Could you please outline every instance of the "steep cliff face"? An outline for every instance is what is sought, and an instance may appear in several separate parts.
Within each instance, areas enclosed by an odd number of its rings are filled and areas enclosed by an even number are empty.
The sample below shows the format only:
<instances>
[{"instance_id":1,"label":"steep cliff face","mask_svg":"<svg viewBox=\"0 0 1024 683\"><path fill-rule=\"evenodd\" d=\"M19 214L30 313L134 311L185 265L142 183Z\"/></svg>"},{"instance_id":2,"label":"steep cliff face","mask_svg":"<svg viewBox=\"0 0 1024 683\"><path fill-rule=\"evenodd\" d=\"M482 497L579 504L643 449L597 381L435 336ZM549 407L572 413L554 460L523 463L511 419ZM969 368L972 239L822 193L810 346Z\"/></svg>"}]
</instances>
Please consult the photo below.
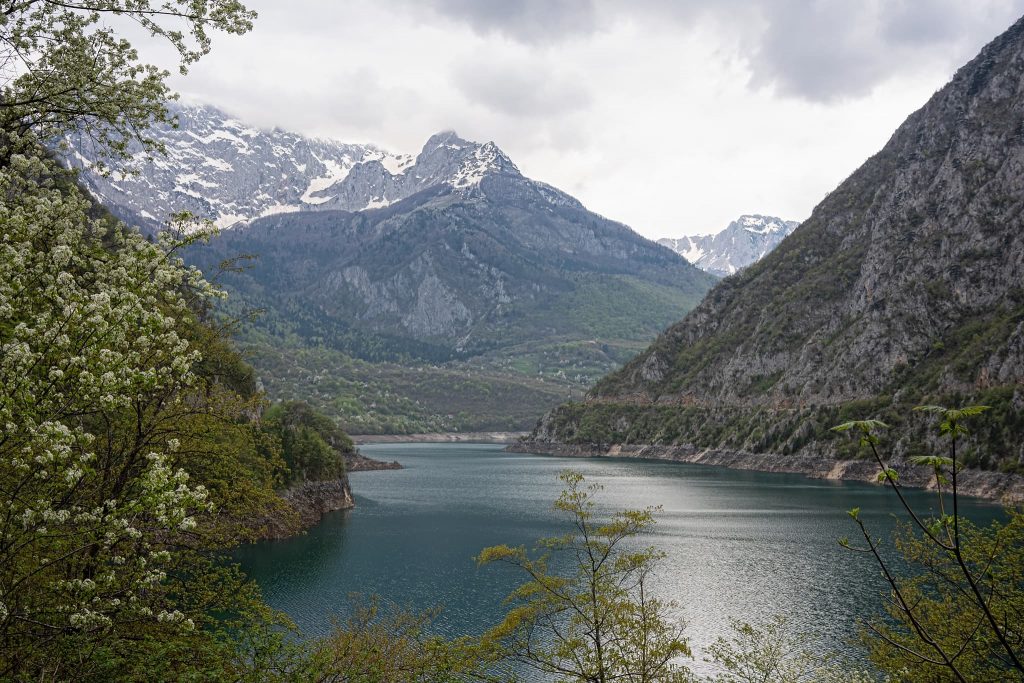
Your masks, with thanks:
<instances>
[{"instance_id":1,"label":"steep cliff face","mask_svg":"<svg viewBox=\"0 0 1024 683\"><path fill-rule=\"evenodd\" d=\"M998 413L977 437L976 464L1014 469L1024 460L1024 218L1024 19L997 38L897 130L885 147L825 198L808 219L764 259L716 286L699 306L621 370L599 382L584 404L566 405L547 417L533 436L537 441L683 443L748 451L843 453L843 442L827 437L827 426L841 418L881 412L894 416L920 400L982 400L998 406ZM919 435L922 426L916 422L903 426ZM907 451L917 443L912 437L898 447Z\"/></svg>"},{"instance_id":2,"label":"steep cliff face","mask_svg":"<svg viewBox=\"0 0 1024 683\"><path fill-rule=\"evenodd\" d=\"M355 504L347 476L337 479L318 481L308 481L297 484L283 492L282 496L287 502L298 514L302 529L315 525L328 512L353 508Z\"/></svg>"},{"instance_id":3,"label":"steep cliff face","mask_svg":"<svg viewBox=\"0 0 1024 683\"><path fill-rule=\"evenodd\" d=\"M302 331L324 337L328 344L351 344L345 349L358 356L362 351L352 338L386 335L393 347L435 361L541 339L651 339L673 319L694 305L715 280L668 250L641 237L623 225L595 215L564 194L516 174L492 172L467 189L442 184L384 209L354 213L334 211L308 212L269 217L222 234L212 246L190 252L189 259L207 271L223 257L254 252L260 257L246 273L225 278L225 283L241 297L286 318Z\"/></svg>"},{"instance_id":4,"label":"steep cliff face","mask_svg":"<svg viewBox=\"0 0 1024 683\"><path fill-rule=\"evenodd\" d=\"M355 505L348 478L344 475L338 478L316 481L304 481L293 484L280 492L280 506L268 511L266 515L249 521L259 539L273 540L286 538L299 534L320 522L323 516L329 512L352 509Z\"/></svg>"}]
</instances>

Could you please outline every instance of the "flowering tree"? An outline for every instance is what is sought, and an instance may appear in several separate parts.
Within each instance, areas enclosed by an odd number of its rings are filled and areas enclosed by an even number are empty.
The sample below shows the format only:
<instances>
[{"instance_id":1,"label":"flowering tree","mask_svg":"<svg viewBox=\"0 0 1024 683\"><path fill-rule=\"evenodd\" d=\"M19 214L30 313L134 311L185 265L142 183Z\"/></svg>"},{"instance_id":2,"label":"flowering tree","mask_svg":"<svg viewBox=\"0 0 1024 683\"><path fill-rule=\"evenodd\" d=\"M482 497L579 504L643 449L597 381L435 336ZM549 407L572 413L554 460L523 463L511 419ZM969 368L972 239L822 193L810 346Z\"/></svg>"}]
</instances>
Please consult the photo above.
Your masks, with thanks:
<instances>
[{"instance_id":1,"label":"flowering tree","mask_svg":"<svg viewBox=\"0 0 1024 683\"><path fill-rule=\"evenodd\" d=\"M68 637L87 639L150 622L192 628L185 614L168 607L163 583L171 565L174 540L195 526L195 515L209 508L205 488L191 484L185 471L171 466L183 414L204 410L189 394L200 353L179 335L178 320L190 315L186 293L208 298L213 292L196 271L184 268L168 242L153 244L106 221L88 219L89 202L54 179L52 169L39 159L14 156L10 167L0 170L0 364L0 606L0 679L31 668L58 676L59 661L45 661L49 645Z\"/></svg>"}]
</instances>

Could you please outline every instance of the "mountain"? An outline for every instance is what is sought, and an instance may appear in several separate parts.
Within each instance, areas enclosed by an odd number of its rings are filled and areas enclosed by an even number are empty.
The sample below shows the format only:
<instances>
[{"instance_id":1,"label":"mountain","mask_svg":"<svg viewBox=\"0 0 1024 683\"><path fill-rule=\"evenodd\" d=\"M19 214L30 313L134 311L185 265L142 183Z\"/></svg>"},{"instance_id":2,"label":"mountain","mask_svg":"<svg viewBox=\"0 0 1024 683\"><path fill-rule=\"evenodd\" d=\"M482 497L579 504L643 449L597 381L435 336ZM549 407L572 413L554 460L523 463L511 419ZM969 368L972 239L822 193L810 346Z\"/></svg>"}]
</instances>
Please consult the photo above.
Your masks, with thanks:
<instances>
[{"instance_id":1,"label":"mountain","mask_svg":"<svg viewBox=\"0 0 1024 683\"><path fill-rule=\"evenodd\" d=\"M70 165L80 169L83 182L93 195L119 213L153 226L162 224L173 212L188 210L223 227L265 216L332 205L336 208L361 209L374 200L373 193L367 190L353 206L352 192L342 197L342 190L366 182L349 176L354 167L384 168L399 174L413 161L409 155L394 155L370 145L346 144L328 140L312 139L279 129L261 130L246 124L211 106L173 107L178 127L162 125L151 129L151 137L165 146L166 155L150 158L136 147L128 172L114 172L108 177L96 172L97 158L86 137L69 139L74 152L66 157Z\"/></svg>"},{"instance_id":2,"label":"mountain","mask_svg":"<svg viewBox=\"0 0 1024 683\"><path fill-rule=\"evenodd\" d=\"M430 137L416 157L393 156L373 147L312 140L279 130L259 131L208 107L179 110L180 128L156 130L168 151L167 160L139 161L141 173L101 177L84 151L74 156L90 189L116 212L149 220L181 207L232 226L207 246L186 251L186 260L213 275L223 260L248 253L258 256L245 271L224 273L220 280L232 295L225 310L241 318L254 308L263 314L242 329L240 338L273 398L309 400L352 432L528 429L545 410L574 395L642 349L659 332L698 302L715 280L669 250L642 237L625 226L590 212L576 199L544 183L526 178L496 144L469 142L449 130Z\"/></svg>"},{"instance_id":3,"label":"mountain","mask_svg":"<svg viewBox=\"0 0 1024 683\"><path fill-rule=\"evenodd\" d=\"M667 444L742 454L774 454L778 457L853 455L857 445L828 431L842 420L875 416L898 426L897 454L918 454L928 447L923 417L908 418L909 407L919 403L983 403L995 407L974 433L970 464L1016 472L1024 462L1024 128L1024 19L989 45L894 133L889 142L832 192L791 235L763 259L715 285L700 305L624 367L600 381L582 403L566 404L547 416L532 436L536 443L605 444Z\"/></svg>"},{"instance_id":4,"label":"mountain","mask_svg":"<svg viewBox=\"0 0 1024 683\"><path fill-rule=\"evenodd\" d=\"M462 140L453 130L432 135L418 155L393 154L372 145L343 143L331 140L311 138L277 128L266 130L255 128L211 106L173 107L177 126L163 125L152 128L151 137L165 147L166 155L151 158L140 149L136 149L127 169L106 175L98 171L98 160L85 136L68 140L74 152L66 157L69 165L78 169L86 186L101 202L127 216L156 228L173 213L186 210L223 228L278 214L319 210L357 211L383 207L442 184L463 190L475 187L486 174L520 175L516 166L492 141L482 145ZM548 187L550 195L572 203L577 201Z\"/></svg>"},{"instance_id":5,"label":"mountain","mask_svg":"<svg viewBox=\"0 0 1024 683\"><path fill-rule=\"evenodd\" d=\"M677 239L664 238L657 241L681 255L689 262L705 271L721 277L729 276L760 259L772 250L798 226L798 222L785 220L775 217L748 214L741 216L722 231L714 234L682 237Z\"/></svg>"}]
</instances>

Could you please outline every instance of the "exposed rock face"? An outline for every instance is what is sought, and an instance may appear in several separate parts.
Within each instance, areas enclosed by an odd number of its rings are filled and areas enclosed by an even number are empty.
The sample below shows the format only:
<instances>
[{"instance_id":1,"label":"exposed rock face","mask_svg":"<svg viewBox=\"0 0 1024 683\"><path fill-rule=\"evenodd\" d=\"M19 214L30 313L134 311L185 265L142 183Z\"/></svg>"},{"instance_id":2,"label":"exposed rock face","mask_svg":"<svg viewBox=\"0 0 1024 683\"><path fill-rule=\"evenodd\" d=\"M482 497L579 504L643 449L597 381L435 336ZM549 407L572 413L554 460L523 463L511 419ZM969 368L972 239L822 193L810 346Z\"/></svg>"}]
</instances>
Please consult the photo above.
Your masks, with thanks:
<instances>
[{"instance_id":1,"label":"exposed rock face","mask_svg":"<svg viewBox=\"0 0 1024 683\"><path fill-rule=\"evenodd\" d=\"M346 476L340 479L320 481L305 481L282 492L282 497L297 514L299 523L299 530L308 528L317 524L326 513L339 510L352 509L355 505L348 479ZM272 529L267 538L280 538L293 534L296 529Z\"/></svg>"},{"instance_id":2,"label":"exposed rock face","mask_svg":"<svg viewBox=\"0 0 1024 683\"><path fill-rule=\"evenodd\" d=\"M255 253L261 257L245 275L225 277L225 284L250 303L303 320L302 324L357 356L364 353L352 336L382 335L367 345L376 350L389 347L428 360L446 360L538 340L649 339L697 301L715 280L670 251L643 238L624 226L591 213L565 194L524 177L496 151L487 157L488 145L463 148L457 138L447 137L441 147L474 161L482 154L481 175L459 176L385 208L355 213L336 211L302 212L271 216L223 233L212 245L189 252L188 258L205 271L234 254ZM439 161L422 154L416 164Z\"/></svg>"},{"instance_id":3,"label":"exposed rock face","mask_svg":"<svg viewBox=\"0 0 1024 683\"><path fill-rule=\"evenodd\" d=\"M156 230L171 211L187 209L226 228L212 249L191 249L185 257L208 273L218 272L222 261L249 253L260 257L249 271L223 277L233 312L262 309L266 312L241 334L258 348L255 364L267 389L278 396L308 398L350 428L387 431L525 429L545 410L590 385L695 305L715 280L670 251L637 235L627 227L588 212L576 199L546 184L525 177L496 144L466 141L450 130L431 136L416 157L391 154L372 146L310 139L284 131L256 129L209 107L179 109L180 127L152 131L169 155L152 161L137 157L138 175L98 174L88 144L74 140L68 163L82 169L82 180L114 213L145 230ZM440 387L456 374L463 391Z\"/></svg>"},{"instance_id":4,"label":"exposed rock face","mask_svg":"<svg viewBox=\"0 0 1024 683\"><path fill-rule=\"evenodd\" d=\"M878 468L874 461L862 460L841 460L811 455L796 455L783 458L773 454L745 453L731 450L699 449L690 446L626 445L608 447L558 444L516 443L505 449L511 452L534 453L567 457L608 457L645 459L710 465L735 469L785 473L803 474L814 478L858 481L877 483ZM959 478L958 491L964 495L974 496L1016 505L1024 502L1024 476L1017 474L1004 474L990 471L964 470ZM931 489L935 486L934 476L930 469L911 465L905 461L897 460L889 463L900 472L900 481L903 486Z\"/></svg>"},{"instance_id":5,"label":"exposed rock face","mask_svg":"<svg viewBox=\"0 0 1024 683\"><path fill-rule=\"evenodd\" d=\"M264 540L281 539L296 535L320 522L324 514L332 511L352 509L355 505L347 476L338 479L315 481L305 481L294 485L280 492L281 507L269 510L266 517L249 520L255 536L252 540Z\"/></svg>"},{"instance_id":6,"label":"exposed rock face","mask_svg":"<svg viewBox=\"0 0 1024 683\"><path fill-rule=\"evenodd\" d=\"M346 472L389 470L402 469L401 464L396 461L387 462L374 459L368 457L357 451L352 454L346 456Z\"/></svg>"},{"instance_id":7,"label":"exposed rock face","mask_svg":"<svg viewBox=\"0 0 1024 683\"><path fill-rule=\"evenodd\" d=\"M271 306L296 297L312 305L303 315L323 318L330 325L409 338L463 354L505 343L511 330L518 340L537 338L536 329L518 330L519 320L540 309L546 335L601 338L601 329L571 330L570 295L589 296L594 288L620 290L627 298L639 296L637 316L627 311L626 339L648 339L697 301L714 280L620 224L588 212L578 201L549 185L526 178L496 144L466 141L450 130L431 136L416 157L389 154L375 147L308 138L278 129L260 130L207 106L176 108L179 127L154 128L151 135L166 146L167 157L148 160L138 153L135 174L101 175L86 141L76 141L68 159L94 194L115 212L154 227L172 212L187 209L230 230L215 257L257 254L262 258L245 278L226 278L243 295L253 285ZM217 262L197 254L196 259L204 269L216 269ZM633 291L625 292L615 277L630 277ZM415 352L438 360L437 349Z\"/></svg>"},{"instance_id":8,"label":"exposed rock face","mask_svg":"<svg viewBox=\"0 0 1024 683\"><path fill-rule=\"evenodd\" d=\"M759 215L743 215L723 230L714 234L682 237L677 239L659 239L658 243L673 249L691 263L705 271L721 277L731 275L762 258L774 248L800 224L795 221L788 221L775 217Z\"/></svg>"},{"instance_id":9,"label":"exposed rock face","mask_svg":"<svg viewBox=\"0 0 1024 683\"><path fill-rule=\"evenodd\" d=\"M210 106L174 108L179 126L154 128L151 135L166 146L167 155L150 160L140 150L133 159L134 173L116 172L108 178L94 170L95 155L87 140L72 139L74 153L68 158L69 164L82 170L81 177L92 193L116 213L152 227L163 223L171 213L186 210L224 227L278 213L314 209L330 201L333 208L362 208L382 191L371 181L375 169L385 176L384 163L397 172L413 163L409 155L394 155L373 146L307 138L281 129L261 130L248 125Z\"/></svg>"},{"instance_id":10,"label":"exposed rock face","mask_svg":"<svg viewBox=\"0 0 1024 683\"><path fill-rule=\"evenodd\" d=\"M529 432L449 432L447 433L432 433L397 435L362 435L354 437L357 443L366 444L393 443L477 443L500 444L512 444L527 436Z\"/></svg>"},{"instance_id":11,"label":"exposed rock face","mask_svg":"<svg viewBox=\"0 0 1024 683\"><path fill-rule=\"evenodd\" d=\"M80 170L84 183L97 198L125 219L150 228L158 227L174 212L187 210L199 217L213 220L220 227L230 227L275 214L317 210L357 211L384 207L442 183L463 191L476 187L484 176L493 174L520 175L514 163L492 142L481 144L464 140L451 130L429 137L418 156L393 154L375 146L309 138L276 128L262 131L209 106L174 107L178 127L163 126L152 129L151 136L165 146L168 155L152 159L137 150L130 168L117 169L109 178L98 171L96 155L87 138L70 138L73 151L67 158L68 164ZM550 187L552 197L568 205L577 202Z\"/></svg>"},{"instance_id":12,"label":"exposed rock face","mask_svg":"<svg viewBox=\"0 0 1024 683\"><path fill-rule=\"evenodd\" d=\"M1014 470L1024 464L1024 421L1020 409L1024 388L1024 39L1023 19L988 46L897 130L887 145L819 204L809 218L764 259L716 285L700 305L620 371L597 383L586 404L564 405L543 421L533 436L537 442L678 444L748 453L850 455L849 441L828 436L828 427L845 419L878 415L901 420L911 405L927 401L991 403L995 409L974 435L973 465ZM928 446L923 419L899 423L899 434L910 434L893 446L898 457Z\"/></svg>"}]
</instances>

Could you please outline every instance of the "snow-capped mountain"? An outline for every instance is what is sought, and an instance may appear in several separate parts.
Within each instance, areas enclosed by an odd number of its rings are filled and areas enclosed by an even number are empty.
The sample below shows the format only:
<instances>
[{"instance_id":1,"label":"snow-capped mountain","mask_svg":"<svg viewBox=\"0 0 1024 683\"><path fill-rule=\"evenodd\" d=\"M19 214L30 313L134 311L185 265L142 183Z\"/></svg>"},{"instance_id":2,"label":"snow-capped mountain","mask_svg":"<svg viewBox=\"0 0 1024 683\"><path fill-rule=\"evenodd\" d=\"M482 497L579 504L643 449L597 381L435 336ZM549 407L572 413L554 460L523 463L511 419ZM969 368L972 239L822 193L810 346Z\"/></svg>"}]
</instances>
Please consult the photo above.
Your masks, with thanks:
<instances>
[{"instance_id":1,"label":"snow-capped mountain","mask_svg":"<svg viewBox=\"0 0 1024 683\"><path fill-rule=\"evenodd\" d=\"M185 210L225 227L275 214L312 210L335 209L354 211L383 207L439 184L447 184L459 191L471 191L486 175L497 174L521 177L514 163L492 142L480 144L461 139L451 130L431 136L417 156L393 154L374 146L310 138L276 128L268 131L254 128L210 106L177 108L178 127L163 126L153 130L153 136L165 146L167 154L150 160L141 150L134 155L132 173L115 172L106 177L95 170L95 160L86 141L71 139L70 165L80 169L83 181L102 202L132 220L158 225L174 212Z\"/></svg>"},{"instance_id":2,"label":"snow-capped mountain","mask_svg":"<svg viewBox=\"0 0 1024 683\"><path fill-rule=\"evenodd\" d=\"M184 261L207 273L242 253L259 256L244 273L225 273L218 281L241 309L267 311L250 325L260 332L251 339L261 378L271 395L307 398L348 426L407 430L411 424L451 427L453 415L475 429L523 429L565 395L621 363L639 342L647 341L697 303L715 279L623 225L588 211L579 201L549 185L525 177L493 142L477 144L448 131L431 136L415 157L390 154L374 146L309 139L282 130L258 130L209 107L178 110L179 127L153 130L167 152L153 160L137 155L137 174L102 176L84 146L72 146L70 163L81 169L80 179L113 213L145 229L154 230L169 212L187 209L229 228L209 243L182 250ZM472 385L488 400L466 400L448 389L472 366ZM551 388L534 374L533 367L558 367L558 383ZM372 384L389 409L379 413L363 402ZM425 364L459 366L439 372L426 384ZM326 390L318 378L347 376ZM315 346L325 354L288 353ZM348 373L360 359L359 381ZM497 419L494 400L504 405Z\"/></svg>"},{"instance_id":3,"label":"snow-capped mountain","mask_svg":"<svg viewBox=\"0 0 1024 683\"><path fill-rule=\"evenodd\" d=\"M709 235L687 236L676 239L664 238L657 241L680 254L688 261L705 271L722 277L730 275L760 259L772 250L800 224L795 221L789 221L774 217L758 215L743 215L719 233Z\"/></svg>"}]
</instances>

